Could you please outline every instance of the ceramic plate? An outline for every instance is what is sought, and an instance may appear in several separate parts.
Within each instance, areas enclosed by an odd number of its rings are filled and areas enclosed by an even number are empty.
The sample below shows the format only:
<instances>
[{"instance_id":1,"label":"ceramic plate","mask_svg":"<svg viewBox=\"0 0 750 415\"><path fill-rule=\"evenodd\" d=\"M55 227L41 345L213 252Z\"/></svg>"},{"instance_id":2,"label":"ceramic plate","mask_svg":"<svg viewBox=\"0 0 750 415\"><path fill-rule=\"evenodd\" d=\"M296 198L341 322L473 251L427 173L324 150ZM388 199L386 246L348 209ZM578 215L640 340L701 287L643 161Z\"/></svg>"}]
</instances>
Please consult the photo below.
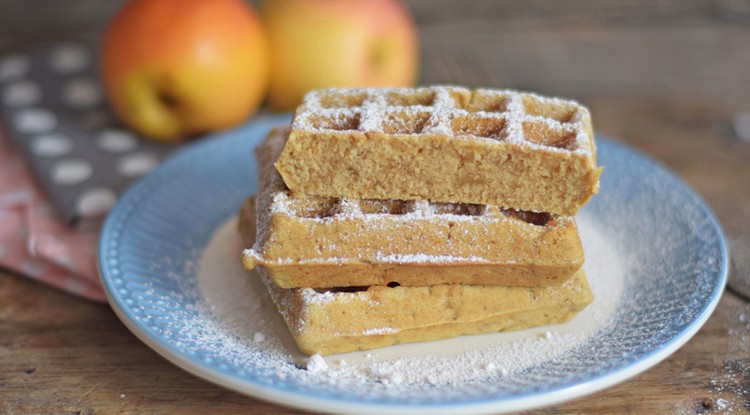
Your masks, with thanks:
<instances>
[{"instance_id":1,"label":"ceramic plate","mask_svg":"<svg viewBox=\"0 0 750 415\"><path fill-rule=\"evenodd\" d=\"M699 330L718 303L727 275L726 247L717 221L701 199L672 173L630 148L598 137L598 162L604 166L600 192L577 216L586 255L586 269L596 300L570 323L515 333L499 333L394 347L369 352L327 358L328 366L301 364L288 347L284 353L267 345L285 336L277 330L250 328L224 321L232 318L210 294L231 281L214 272L216 281L203 281L205 256L245 198L255 192L256 168L252 150L272 126L289 120L285 117L259 119L237 130L204 139L181 150L127 192L107 218L101 236L99 260L101 275L111 306L129 329L148 345L180 367L207 380L248 395L304 409L340 413L406 413L459 414L508 412L548 405L598 391L641 372L669 356ZM237 289L224 286L224 295L233 295L240 321L256 323L278 319L262 298L235 294L245 289L237 282ZM239 254L233 251L225 262L234 263Z\"/></svg>"}]
</instances>

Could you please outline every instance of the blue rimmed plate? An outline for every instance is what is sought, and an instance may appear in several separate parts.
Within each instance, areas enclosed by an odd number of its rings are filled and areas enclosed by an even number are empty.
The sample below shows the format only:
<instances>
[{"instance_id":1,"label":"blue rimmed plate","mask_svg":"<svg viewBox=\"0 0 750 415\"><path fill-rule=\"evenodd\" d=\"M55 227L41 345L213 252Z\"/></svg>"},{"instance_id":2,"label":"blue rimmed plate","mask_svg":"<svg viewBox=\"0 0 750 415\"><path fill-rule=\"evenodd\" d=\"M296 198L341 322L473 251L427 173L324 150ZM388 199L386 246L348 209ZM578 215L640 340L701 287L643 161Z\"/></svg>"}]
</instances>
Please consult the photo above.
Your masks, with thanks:
<instances>
[{"instance_id":1,"label":"blue rimmed plate","mask_svg":"<svg viewBox=\"0 0 750 415\"><path fill-rule=\"evenodd\" d=\"M395 388L369 388L366 383L354 385L314 381L292 362L267 356L263 350L253 351L222 340L219 344L196 277L201 256L216 230L235 213L245 197L254 192L257 175L252 150L272 126L289 121L288 117L271 117L255 120L242 128L202 140L181 150L127 192L108 216L101 234L99 258L101 277L111 305L126 326L149 346L180 367L204 379L258 398L306 409L339 413L406 413L461 414L515 411L556 403L598 391L648 369L675 351L699 330L718 303L727 275L727 250L718 223L700 198L675 176L656 163L630 149L603 138L598 139L598 162L604 166L601 191L582 211L579 220L600 231L618 254L619 268L614 285L621 287L610 316L580 344L543 362L536 362L510 376L466 383L422 384L405 383Z\"/></svg>"}]
</instances>

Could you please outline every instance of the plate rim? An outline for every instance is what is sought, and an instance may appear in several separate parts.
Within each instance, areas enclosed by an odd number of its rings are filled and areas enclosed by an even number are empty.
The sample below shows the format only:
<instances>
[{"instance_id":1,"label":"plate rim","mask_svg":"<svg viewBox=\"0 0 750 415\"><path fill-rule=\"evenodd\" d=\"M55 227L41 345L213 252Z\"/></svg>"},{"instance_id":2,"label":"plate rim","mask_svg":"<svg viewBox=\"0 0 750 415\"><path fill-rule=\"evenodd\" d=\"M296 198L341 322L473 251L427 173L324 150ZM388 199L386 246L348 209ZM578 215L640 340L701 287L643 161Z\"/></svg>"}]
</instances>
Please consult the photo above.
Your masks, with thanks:
<instances>
[{"instance_id":1,"label":"plate rim","mask_svg":"<svg viewBox=\"0 0 750 415\"><path fill-rule=\"evenodd\" d=\"M643 161L667 176L682 187L681 191L686 193L701 210L716 233L721 256L719 277L708 302L703 305L700 314L667 342L661 343L659 348L626 365L553 390L538 393L532 392L516 397L453 403L444 402L408 404L392 402L369 403L346 399L338 400L266 386L219 371L200 363L181 352L164 340L149 333L145 324L137 322L116 294L105 261L108 237L112 234L115 221L120 213L119 207L141 192L161 175L178 165L189 155L214 146L228 145L242 139L235 134L242 129L266 130L272 126L290 120L288 114L259 117L236 129L204 137L199 142L190 143L174 152L153 171L126 190L105 219L100 234L97 263L100 278L108 303L125 326L141 341L173 364L198 377L244 395L298 409L322 411L343 414L380 414L384 409L391 413L416 414L428 409L435 414L480 414L501 413L545 407L596 393L639 374L661 362L689 341L708 320L718 305L725 288L728 274L728 251L723 231L719 222L711 208L695 190L659 161L625 144L601 135L596 136L597 143L603 142Z\"/></svg>"}]
</instances>

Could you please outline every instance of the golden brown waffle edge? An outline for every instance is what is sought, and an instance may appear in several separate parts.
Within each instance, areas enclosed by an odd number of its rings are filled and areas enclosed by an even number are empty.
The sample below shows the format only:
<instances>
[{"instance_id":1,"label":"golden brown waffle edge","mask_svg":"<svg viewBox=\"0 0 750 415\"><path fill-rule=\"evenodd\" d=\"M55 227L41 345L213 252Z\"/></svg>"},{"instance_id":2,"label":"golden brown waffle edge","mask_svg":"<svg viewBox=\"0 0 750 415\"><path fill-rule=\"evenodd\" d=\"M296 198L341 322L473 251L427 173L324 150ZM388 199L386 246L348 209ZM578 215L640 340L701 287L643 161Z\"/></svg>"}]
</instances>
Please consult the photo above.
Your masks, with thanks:
<instances>
[{"instance_id":1,"label":"golden brown waffle edge","mask_svg":"<svg viewBox=\"0 0 750 415\"><path fill-rule=\"evenodd\" d=\"M429 200L442 202L486 204L527 211L548 212L572 217L597 191L601 169L596 166L591 118L588 109L576 102L514 91L434 86L421 88L385 89L330 89L310 92L295 112L288 141L276 165L289 188L296 192L320 196L365 199Z\"/></svg>"}]
</instances>

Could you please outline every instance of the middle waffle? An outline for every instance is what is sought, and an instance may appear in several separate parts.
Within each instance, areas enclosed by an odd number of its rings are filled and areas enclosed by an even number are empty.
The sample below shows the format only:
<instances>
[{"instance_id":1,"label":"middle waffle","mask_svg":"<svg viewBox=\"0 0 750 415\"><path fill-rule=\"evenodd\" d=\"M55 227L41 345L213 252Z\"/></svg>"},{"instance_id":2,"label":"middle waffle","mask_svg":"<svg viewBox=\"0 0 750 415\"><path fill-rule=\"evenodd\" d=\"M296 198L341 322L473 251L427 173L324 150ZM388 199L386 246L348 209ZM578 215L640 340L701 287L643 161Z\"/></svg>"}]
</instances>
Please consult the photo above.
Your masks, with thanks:
<instances>
[{"instance_id":1,"label":"middle waffle","mask_svg":"<svg viewBox=\"0 0 750 415\"><path fill-rule=\"evenodd\" d=\"M258 221L258 238L252 249L243 251L243 265L250 270L259 264L265 267L271 279L282 288L310 287L314 288L383 285L423 286L441 284L496 285L532 287L559 284L573 276L583 265L583 253L574 218L504 209L488 205L333 198L294 194L286 186L274 166L288 135L287 128L277 128L272 131L261 146L256 149L259 171L257 214Z\"/></svg>"}]
</instances>

